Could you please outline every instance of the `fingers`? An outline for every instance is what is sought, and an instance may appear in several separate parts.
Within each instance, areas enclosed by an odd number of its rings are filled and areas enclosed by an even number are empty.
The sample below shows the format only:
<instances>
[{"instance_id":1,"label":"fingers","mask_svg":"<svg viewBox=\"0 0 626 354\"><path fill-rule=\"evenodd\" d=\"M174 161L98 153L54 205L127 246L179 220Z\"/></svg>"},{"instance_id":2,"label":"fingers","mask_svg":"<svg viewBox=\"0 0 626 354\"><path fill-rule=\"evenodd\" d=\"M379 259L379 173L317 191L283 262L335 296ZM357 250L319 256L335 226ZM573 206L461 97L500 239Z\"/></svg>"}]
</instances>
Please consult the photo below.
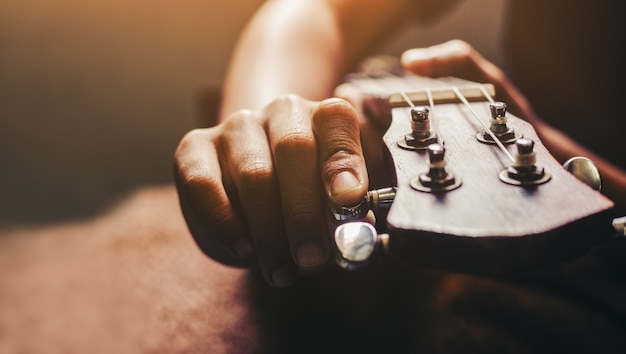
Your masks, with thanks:
<instances>
[{"instance_id":1,"label":"fingers","mask_svg":"<svg viewBox=\"0 0 626 354\"><path fill-rule=\"evenodd\" d=\"M330 251L329 239L325 225L325 216L327 208L325 198L320 180L317 152L318 146L312 131L310 117L314 104L307 101L300 100L293 96L286 96L274 102L265 112L273 117L267 121L268 134L278 178L284 221L284 227L295 263L303 269L312 269L325 265Z\"/></svg>"},{"instance_id":2,"label":"fingers","mask_svg":"<svg viewBox=\"0 0 626 354\"><path fill-rule=\"evenodd\" d=\"M252 247L248 240L243 224L230 200L222 182L223 178L215 145L216 129L198 129L190 132L182 139L175 153L174 166L174 175L182 210L193 237L204 253L220 262L231 265L247 265L252 254Z\"/></svg>"},{"instance_id":3,"label":"fingers","mask_svg":"<svg viewBox=\"0 0 626 354\"><path fill-rule=\"evenodd\" d=\"M404 67L409 70L419 75L432 77L449 76L453 76L479 82L489 79L488 82L499 81L503 74L497 67L485 59L466 42L459 40L451 40L451 41L425 48L410 49L403 53L401 60Z\"/></svg>"},{"instance_id":4,"label":"fingers","mask_svg":"<svg viewBox=\"0 0 626 354\"><path fill-rule=\"evenodd\" d=\"M283 220L279 187L276 171L266 135L261 119L261 113L241 112L230 117L224 124L219 146L233 183L236 189L256 253L259 264L266 279L270 284L277 286L287 286L295 280L297 273L297 267L293 264Z\"/></svg>"},{"instance_id":5,"label":"fingers","mask_svg":"<svg viewBox=\"0 0 626 354\"><path fill-rule=\"evenodd\" d=\"M510 111L520 116L528 118L535 116L526 98L520 92L508 79L502 70L479 54L472 46L462 40L453 40L441 44L425 48L410 49L403 53L401 60L404 68L416 74L431 77L452 76L476 82L488 82L496 85L496 92L502 101L506 101Z\"/></svg>"},{"instance_id":6,"label":"fingers","mask_svg":"<svg viewBox=\"0 0 626 354\"><path fill-rule=\"evenodd\" d=\"M388 100L379 95L372 95L362 89L351 83L346 83L337 87L334 92L334 96L346 100L355 108L360 120L359 128L360 132L361 147L363 152L364 159L367 165L369 184L369 188L376 188L390 185L392 182L389 177L383 164L383 149L381 149L382 138L388 129L391 121L391 109Z\"/></svg>"},{"instance_id":7,"label":"fingers","mask_svg":"<svg viewBox=\"0 0 626 354\"><path fill-rule=\"evenodd\" d=\"M368 179L360 143L359 120L353 107L344 100L332 99L318 104L293 96L286 96L276 100L261 112L241 111L231 116L216 128L191 131L180 143L175 156L175 174L182 208L191 231L198 244L207 255L226 264L247 265L255 256L268 282L275 286L287 286L294 282L299 273L317 269L327 264L331 250L326 218L328 214L328 199L337 204L351 206L361 201L367 191Z\"/></svg>"},{"instance_id":8,"label":"fingers","mask_svg":"<svg viewBox=\"0 0 626 354\"><path fill-rule=\"evenodd\" d=\"M338 99L330 99L320 103L312 114L313 128L319 147L319 162L322 182L329 199L334 203L345 206L352 206L360 202L364 197L368 187L368 177L365 162L362 151L358 116L353 107L345 101Z\"/></svg>"}]
</instances>

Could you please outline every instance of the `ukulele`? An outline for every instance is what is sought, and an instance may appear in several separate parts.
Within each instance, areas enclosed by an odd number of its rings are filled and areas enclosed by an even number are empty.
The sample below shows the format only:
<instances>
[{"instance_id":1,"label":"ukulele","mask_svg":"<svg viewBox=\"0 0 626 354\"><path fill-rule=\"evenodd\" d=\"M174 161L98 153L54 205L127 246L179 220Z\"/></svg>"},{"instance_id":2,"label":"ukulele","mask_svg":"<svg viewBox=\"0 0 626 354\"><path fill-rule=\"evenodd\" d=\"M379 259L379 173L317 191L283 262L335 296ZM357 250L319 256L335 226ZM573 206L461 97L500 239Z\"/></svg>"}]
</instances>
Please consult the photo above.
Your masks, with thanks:
<instances>
[{"instance_id":1,"label":"ukulele","mask_svg":"<svg viewBox=\"0 0 626 354\"><path fill-rule=\"evenodd\" d=\"M350 208L334 206L331 213L338 224L334 233L337 263L346 269L356 269L366 265L381 253L402 262L462 272L490 274L522 270L564 261L583 254L593 247L611 238L615 231L611 224L613 202L569 172L550 155L529 123L506 112L506 104L494 99L494 87L490 84L480 84L454 78L431 79L404 73L400 75L378 72L353 75L348 82L367 94L363 102L364 112L387 111L391 113L391 123L383 137L384 158L393 184L387 188L371 191L359 205ZM376 213L378 229L363 220L370 209Z\"/></svg>"}]
</instances>

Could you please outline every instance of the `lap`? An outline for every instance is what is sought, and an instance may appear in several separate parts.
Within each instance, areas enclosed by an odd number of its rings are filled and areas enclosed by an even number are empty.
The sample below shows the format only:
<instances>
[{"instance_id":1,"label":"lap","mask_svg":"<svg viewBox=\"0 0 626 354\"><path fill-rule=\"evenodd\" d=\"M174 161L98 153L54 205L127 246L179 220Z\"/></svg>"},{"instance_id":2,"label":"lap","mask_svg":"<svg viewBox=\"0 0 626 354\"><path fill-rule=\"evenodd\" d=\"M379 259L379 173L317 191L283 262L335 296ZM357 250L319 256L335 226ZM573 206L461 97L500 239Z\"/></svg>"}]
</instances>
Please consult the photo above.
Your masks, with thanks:
<instances>
[{"instance_id":1,"label":"lap","mask_svg":"<svg viewBox=\"0 0 626 354\"><path fill-rule=\"evenodd\" d=\"M220 352L318 353L323 352L490 352L609 352L626 349L626 308L622 300L626 298L624 241L605 247L571 263L528 274L496 278L457 274L425 269L409 269L384 260L363 272L349 273L338 269L307 277L289 289L270 289L255 272L222 266L205 257L192 241L180 214L174 187L139 190L117 207L95 219L41 228L6 230L0 243L0 351L15 352Z\"/></svg>"}]
</instances>

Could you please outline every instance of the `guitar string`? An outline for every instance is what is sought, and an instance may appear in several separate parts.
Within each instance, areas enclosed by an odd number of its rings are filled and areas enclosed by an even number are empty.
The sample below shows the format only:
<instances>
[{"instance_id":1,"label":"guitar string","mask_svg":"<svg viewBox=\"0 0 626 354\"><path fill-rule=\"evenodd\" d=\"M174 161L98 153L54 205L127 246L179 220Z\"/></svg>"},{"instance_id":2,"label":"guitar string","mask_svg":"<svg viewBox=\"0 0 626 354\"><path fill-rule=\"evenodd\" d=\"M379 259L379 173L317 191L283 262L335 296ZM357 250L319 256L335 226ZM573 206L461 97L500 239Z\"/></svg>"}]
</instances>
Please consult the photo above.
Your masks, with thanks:
<instances>
[{"instance_id":1,"label":"guitar string","mask_svg":"<svg viewBox=\"0 0 626 354\"><path fill-rule=\"evenodd\" d=\"M402 86L406 86L407 80L401 76L396 74L390 74L385 77L388 80L380 80L382 79L375 80L370 78L370 80L375 81L377 86L386 88L389 93L396 91L398 87ZM434 101L430 87L426 87L426 92L429 104L430 112L430 116L435 126L436 134L436 138L437 142L441 145L445 145L445 141L441 132L439 121L436 112L435 108ZM416 107L407 95L404 90L400 90L399 93L409 105L411 109L415 109ZM388 81L399 81L397 84L389 85L392 84ZM393 86L392 90L389 86ZM401 85L399 83L403 83Z\"/></svg>"},{"instance_id":2,"label":"guitar string","mask_svg":"<svg viewBox=\"0 0 626 354\"><path fill-rule=\"evenodd\" d=\"M431 109L433 120L435 124L437 139L440 145L444 146L445 142L441 133L440 127L436 112L434 108L434 101L430 87L426 88L427 98L428 96L429 105Z\"/></svg>"},{"instance_id":3,"label":"guitar string","mask_svg":"<svg viewBox=\"0 0 626 354\"><path fill-rule=\"evenodd\" d=\"M484 86L484 85L481 84L477 86L479 87L479 88L483 94L488 100L491 104L495 103L495 101L492 97L487 91Z\"/></svg>"},{"instance_id":4,"label":"guitar string","mask_svg":"<svg viewBox=\"0 0 626 354\"><path fill-rule=\"evenodd\" d=\"M479 114L475 111L466 98L460 91L456 85L450 85L455 94L465 105L480 123L496 144L509 159L515 164L515 159L508 151L495 135L484 122L481 118ZM436 117L434 106L434 101L430 87L426 87L426 92L432 114L431 115L435 124L437 137L438 142L443 145L444 141L441 134L439 122ZM400 76L391 74L385 77L387 80L376 79L367 76L367 81L374 87L386 89L386 91L392 92L392 90L388 88L389 84L388 80L401 79L402 79ZM483 95L491 104L495 101L482 84L478 84L477 86ZM415 105L410 99L404 90L398 91L405 101L409 104L410 108L414 109ZM399 82L407 83L403 80ZM394 87L400 87L395 85L394 85Z\"/></svg>"},{"instance_id":5,"label":"guitar string","mask_svg":"<svg viewBox=\"0 0 626 354\"><path fill-rule=\"evenodd\" d=\"M452 89L460 100L461 100L470 111L480 123L488 134L490 135L493 140L497 145L512 162L515 163L515 159L513 157L495 135L484 122L480 117L480 116L473 108L465 97L456 86L452 85ZM482 84L478 86L482 88ZM487 92L483 92L484 95ZM488 94L486 97L490 97Z\"/></svg>"},{"instance_id":6,"label":"guitar string","mask_svg":"<svg viewBox=\"0 0 626 354\"><path fill-rule=\"evenodd\" d=\"M432 95L430 88L426 88L427 97L429 102L430 110L430 118L434 123L436 130L436 139L439 144L443 146L444 143L439 126L439 123L437 119L437 115L435 114L434 103ZM415 109L416 107L412 101L408 96L405 91L399 91L399 93L403 98L407 102L411 109Z\"/></svg>"}]
</instances>

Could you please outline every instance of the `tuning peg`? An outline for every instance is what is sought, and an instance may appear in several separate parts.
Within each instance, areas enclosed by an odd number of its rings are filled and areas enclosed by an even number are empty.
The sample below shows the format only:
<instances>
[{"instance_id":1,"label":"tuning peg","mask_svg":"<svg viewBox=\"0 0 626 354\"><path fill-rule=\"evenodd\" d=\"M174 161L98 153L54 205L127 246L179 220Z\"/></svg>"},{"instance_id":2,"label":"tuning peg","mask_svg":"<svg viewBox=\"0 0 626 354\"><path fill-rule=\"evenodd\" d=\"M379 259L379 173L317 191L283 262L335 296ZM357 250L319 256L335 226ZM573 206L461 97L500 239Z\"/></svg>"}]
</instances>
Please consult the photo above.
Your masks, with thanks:
<instances>
[{"instance_id":1,"label":"tuning peg","mask_svg":"<svg viewBox=\"0 0 626 354\"><path fill-rule=\"evenodd\" d=\"M617 232L616 236L619 237L626 237L626 227L625 229L626 221L626 216L625 216L613 219L612 224L614 228Z\"/></svg>"},{"instance_id":2,"label":"tuning peg","mask_svg":"<svg viewBox=\"0 0 626 354\"><path fill-rule=\"evenodd\" d=\"M508 126L508 120L506 116L507 106L504 102L497 102L489 103L489 108L491 113L490 126L489 130L492 132L499 141L506 144L515 142L523 136ZM494 137L486 131L484 130L476 134L476 138L483 143L491 144L495 144Z\"/></svg>"},{"instance_id":3,"label":"tuning peg","mask_svg":"<svg viewBox=\"0 0 626 354\"><path fill-rule=\"evenodd\" d=\"M509 184L523 186L534 186L545 183L551 179L551 175L543 169L544 168L536 163L536 155L534 151L534 141L523 138L515 141L517 151L514 164L501 172L499 176L502 181Z\"/></svg>"},{"instance_id":4,"label":"tuning peg","mask_svg":"<svg viewBox=\"0 0 626 354\"><path fill-rule=\"evenodd\" d=\"M419 150L426 149L431 144L435 143L437 140L437 136L431 129L430 120L429 116L430 112L428 108L423 106L412 107L410 112L411 116L411 132L398 141L398 145L404 149L413 150Z\"/></svg>"},{"instance_id":5,"label":"tuning peg","mask_svg":"<svg viewBox=\"0 0 626 354\"><path fill-rule=\"evenodd\" d=\"M336 228L334 237L336 249L335 256L335 260L337 264L346 269L353 270L361 268L367 265L379 254L384 253L388 240L388 234L378 234L375 228L367 222L355 221L345 223L340 225Z\"/></svg>"},{"instance_id":6,"label":"tuning peg","mask_svg":"<svg viewBox=\"0 0 626 354\"><path fill-rule=\"evenodd\" d=\"M396 192L396 187L388 187L385 188L368 191L366 195L362 201L356 205L351 207L346 207L337 205L333 205L331 211L336 221L341 221L363 219L370 210L375 211L381 209L387 209L392 205Z\"/></svg>"},{"instance_id":7,"label":"tuning peg","mask_svg":"<svg viewBox=\"0 0 626 354\"><path fill-rule=\"evenodd\" d=\"M596 191L601 191L601 176L599 171L593 162L593 161L585 157L574 157L569 159L563 164L563 168L572 174L581 181ZM626 237L626 216L621 216L623 217L613 218L612 225L616 231L615 237Z\"/></svg>"},{"instance_id":8,"label":"tuning peg","mask_svg":"<svg viewBox=\"0 0 626 354\"><path fill-rule=\"evenodd\" d=\"M438 193L450 191L457 188L461 185L461 180L446 170L445 152L445 148L443 145L435 143L428 146L429 164L429 170L426 172L421 174L410 181L410 186L416 190L431 193Z\"/></svg>"},{"instance_id":9,"label":"tuning peg","mask_svg":"<svg viewBox=\"0 0 626 354\"><path fill-rule=\"evenodd\" d=\"M593 189L597 191L601 191L601 178L600 173L598 169L595 165L592 160L584 157L573 157L568 160L563 164L563 168L569 172Z\"/></svg>"}]
</instances>

